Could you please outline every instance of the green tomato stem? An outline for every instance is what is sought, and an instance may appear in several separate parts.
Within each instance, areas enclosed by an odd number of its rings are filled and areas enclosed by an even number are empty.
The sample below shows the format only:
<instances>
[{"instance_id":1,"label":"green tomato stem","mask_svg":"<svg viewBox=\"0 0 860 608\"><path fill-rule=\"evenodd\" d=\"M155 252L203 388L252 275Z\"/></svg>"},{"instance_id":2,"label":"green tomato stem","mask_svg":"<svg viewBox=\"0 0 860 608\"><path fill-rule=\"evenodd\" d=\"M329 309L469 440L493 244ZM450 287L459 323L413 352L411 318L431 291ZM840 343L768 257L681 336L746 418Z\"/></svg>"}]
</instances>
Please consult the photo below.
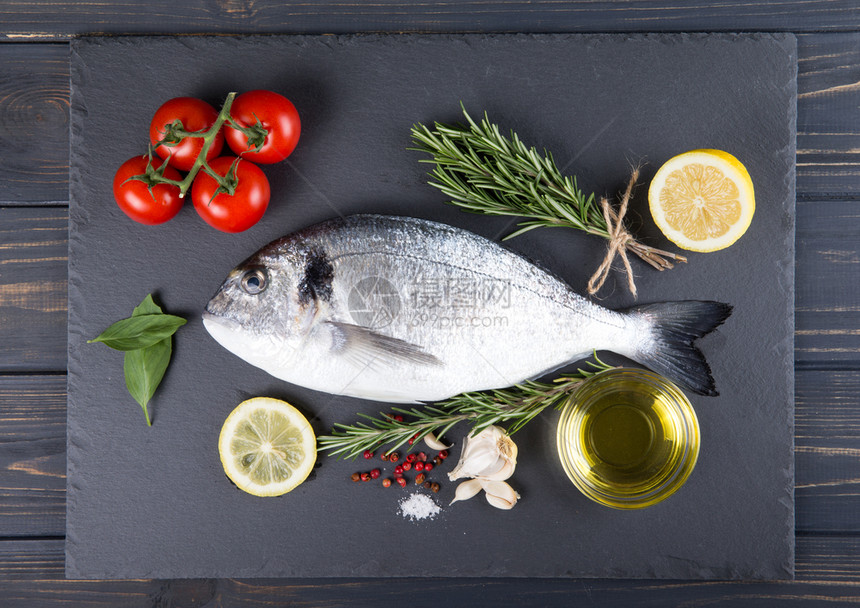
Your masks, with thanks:
<instances>
[{"instance_id":1,"label":"green tomato stem","mask_svg":"<svg viewBox=\"0 0 860 608\"><path fill-rule=\"evenodd\" d=\"M256 124L249 126L243 126L230 119L228 120L228 124L233 128L241 132L246 137L246 141L248 148L258 152L265 143L268 132L255 114Z\"/></svg>"},{"instance_id":2,"label":"green tomato stem","mask_svg":"<svg viewBox=\"0 0 860 608\"><path fill-rule=\"evenodd\" d=\"M230 92L227 96L216 120L206 132L187 132L183 130L176 132L185 137L203 138L203 144L197 158L185 178L181 180L173 180L163 176L163 170L159 171L150 165L145 174L128 178L143 181L151 188L155 185L163 183L178 187L180 191L180 198L184 198L187 192L201 168L220 185L217 191L232 195L235 191L236 183L235 164L227 176L221 176L211 169L206 159L209 150L225 122L247 134L248 129L235 125L230 117L231 108L237 92ZM255 125L251 130L265 139L268 131L260 125ZM151 149L148 154L152 155Z\"/></svg>"},{"instance_id":3,"label":"green tomato stem","mask_svg":"<svg viewBox=\"0 0 860 608\"><path fill-rule=\"evenodd\" d=\"M221 187L225 187L225 180L210 169L206 159L209 149L216 138L223 125L230 115L230 110L237 92L230 92L227 96L216 121L208 131L202 136L203 140L203 145L194 164L185 178L179 185L180 191L180 199L184 197L201 167L205 167L208 174L218 181Z\"/></svg>"}]
</instances>

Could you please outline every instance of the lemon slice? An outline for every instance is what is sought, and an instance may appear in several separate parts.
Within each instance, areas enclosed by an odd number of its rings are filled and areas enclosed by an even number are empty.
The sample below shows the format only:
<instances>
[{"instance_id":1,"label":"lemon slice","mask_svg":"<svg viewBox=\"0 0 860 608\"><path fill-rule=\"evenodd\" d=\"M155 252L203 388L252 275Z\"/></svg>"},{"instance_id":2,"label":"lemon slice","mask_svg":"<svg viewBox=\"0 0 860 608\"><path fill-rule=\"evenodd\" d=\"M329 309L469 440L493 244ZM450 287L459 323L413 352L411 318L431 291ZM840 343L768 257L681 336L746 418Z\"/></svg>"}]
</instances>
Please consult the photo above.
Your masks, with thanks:
<instances>
[{"instance_id":1,"label":"lemon slice","mask_svg":"<svg viewBox=\"0 0 860 608\"><path fill-rule=\"evenodd\" d=\"M708 252L723 249L734 243L749 228L755 209L754 189L749 173L740 161L729 153L720 150L702 149L683 153L668 160L658 171L649 187L649 204L653 219L665 236L681 248L693 251Z\"/></svg>"},{"instance_id":2,"label":"lemon slice","mask_svg":"<svg viewBox=\"0 0 860 608\"><path fill-rule=\"evenodd\" d=\"M220 458L226 474L240 489L256 496L277 496L289 492L305 480L313 468L316 460L316 442L315 435L308 421L295 407L281 400L264 397L256 397L240 403L231 413L223 424L219 439Z\"/></svg>"}]
</instances>

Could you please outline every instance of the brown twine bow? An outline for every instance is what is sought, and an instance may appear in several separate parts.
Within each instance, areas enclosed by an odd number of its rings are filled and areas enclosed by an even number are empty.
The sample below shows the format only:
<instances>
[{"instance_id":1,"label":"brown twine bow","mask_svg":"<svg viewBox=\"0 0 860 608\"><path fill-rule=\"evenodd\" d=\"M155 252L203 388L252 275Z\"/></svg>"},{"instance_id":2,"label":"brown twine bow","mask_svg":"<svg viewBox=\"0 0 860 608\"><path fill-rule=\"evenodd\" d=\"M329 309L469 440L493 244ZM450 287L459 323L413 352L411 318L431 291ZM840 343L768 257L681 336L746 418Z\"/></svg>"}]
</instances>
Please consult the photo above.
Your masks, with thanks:
<instances>
[{"instance_id":1,"label":"brown twine bow","mask_svg":"<svg viewBox=\"0 0 860 608\"><path fill-rule=\"evenodd\" d=\"M626 229L623 221L627 211L633 188L639 177L639 170L635 169L632 174L622 198L619 210L616 213L605 196L601 201L602 209L609 233L609 242L607 254L601 264L588 282L588 295L594 295L603 285L610 272L612 263L616 255L620 257L623 263L627 274L628 286L634 298L638 295L630 262L627 255L627 250L630 243L636 243L635 239Z\"/></svg>"},{"instance_id":2,"label":"brown twine bow","mask_svg":"<svg viewBox=\"0 0 860 608\"><path fill-rule=\"evenodd\" d=\"M588 290L589 295L594 295L603 285L611 269L612 263L616 255L620 256L624 264L628 280L628 286L635 299L637 292L632 269L627 254L628 250L659 271L673 268L673 262L687 262L684 256L652 247L639 242L625 229L623 221L626 214L633 188L639 177L639 169L634 169L617 213L606 198L601 199L602 209L607 226L609 244L607 253L603 261L589 281Z\"/></svg>"}]
</instances>

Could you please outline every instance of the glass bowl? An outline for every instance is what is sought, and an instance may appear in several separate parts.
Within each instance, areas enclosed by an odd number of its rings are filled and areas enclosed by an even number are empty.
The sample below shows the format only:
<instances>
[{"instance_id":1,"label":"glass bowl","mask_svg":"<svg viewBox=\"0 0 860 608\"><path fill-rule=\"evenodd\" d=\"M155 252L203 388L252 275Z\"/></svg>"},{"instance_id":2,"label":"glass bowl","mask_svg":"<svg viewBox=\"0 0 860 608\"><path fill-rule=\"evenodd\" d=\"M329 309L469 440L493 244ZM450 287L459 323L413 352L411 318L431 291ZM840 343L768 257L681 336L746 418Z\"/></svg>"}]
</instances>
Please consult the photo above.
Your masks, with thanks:
<instances>
[{"instance_id":1,"label":"glass bowl","mask_svg":"<svg viewBox=\"0 0 860 608\"><path fill-rule=\"evenodd\" d=\"M664 377L647 370L631 368L617 368L591 376L563 405L557 429L557 448L563 468L576 487L589 498L603 505L619 509L643 508L658 503L676 492L684 483L694 468L699 453L700 435L697 417L689 401L680 389Z\"/></svg>"}]
</instances>

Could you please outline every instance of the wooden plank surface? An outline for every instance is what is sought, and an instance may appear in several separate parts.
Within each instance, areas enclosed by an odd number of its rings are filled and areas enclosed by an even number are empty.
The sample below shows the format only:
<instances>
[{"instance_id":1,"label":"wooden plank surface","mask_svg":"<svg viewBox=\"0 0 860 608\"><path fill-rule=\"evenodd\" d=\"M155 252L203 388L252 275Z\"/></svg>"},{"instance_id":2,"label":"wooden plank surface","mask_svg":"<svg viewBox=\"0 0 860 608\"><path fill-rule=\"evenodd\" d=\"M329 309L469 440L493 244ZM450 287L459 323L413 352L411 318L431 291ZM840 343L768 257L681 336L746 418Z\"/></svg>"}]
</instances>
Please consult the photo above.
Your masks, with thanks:
<instances>
[{"instance_id":1,"label":"wooden plank surface","mask_svg":"<svg viewBox=\"0 0 860 608\"><path fill-rule=\"evenodd\" d=\"M18 537L61 536L65 534L66 442L66 375L0 376L0 473L0 538Z\"/></svg>"},{"instance_id":2,"label":"wooden plank surface","mask_svg":"<svg viewBox=\"0 0 860 608\"><path fill-rule=\"evenodd\" d=\"M795 354L796 368L860 367L860 264L860 201L846 200L802 199L797 202L796 239Z\"/></svg>"},{"instance_id":3,"label":"wooden plank surface","mask_svg":"<svg viewBox=\"0 0 860 608\"><path fill-rule=\"evenodd\" d=\"M860 28L860 17L854 0L786 0L768 3L743 0L702 0L686 2L654 2L650 0L603 1L579 0L560 2L553 0L468 0L457 2L446 0L426 0L416 3L405 0L376 0L370 3L359 0L276 0L246 1L191 0L180 2L157 0L142 3L125 0L107 3L75 2L71 0L40 0L37 5L26 0L8 0L0 4L0 22L4 23L3 34L7 40L63 40L72 35L96 32L115 33L229 33L244 32L267 33L334 33L390 31L728 31L841 31Z\"/></svg>"},{"instance_id":4,"label":"wooden plank surface","mask_svg":"<svg viewBox=\"0 0 860 608\"><path fill-rule=\"evenodd\" d=\"M0 207L0 345L0 371L66 371L66 341L68 276L67 268L68 246L68 212L66 208L22 207Z\"/></svg>"},{"instance_id":5,"label":"wooden plank surface","mask_svg":"<svg viewBox=\"0 0 860 608\"><path fill-rule=\"evenodd\" d=\"M860 371L796 371L796 406L795 410L796 464L795 500L796 512L796 529L802 533L853 534L860 533L860 437L860 411L856 398L860 391Z\"/></svg>"},{"instance_id":6,"label":"wooden plank surface","mask_svg":"<svg viewBox=\"0 0 860 608\"><path fill-rule=\"evenodd\" d=\"M68 45L0 44L0 154L0 203L25 203L64 202L68 201L68 188L69 52Z\"/></svg>"},{"instance_id":7,"label":"wooden plank surface","mask_svg":"<svg viewBox=\"0 0 860 608\"><path fill-rule=\"evenodd\" d=\"M856 198L860 193L860 122L857 117L860 104L860 32L836 35L798 35L797 193L800 198L826 195ZM860 5L855 5L856 12L860 15Z\"/></svg>"},{"instance_id":8,"label":"wooden plank surface","mask_svg":"<svg viewBox=\"0 0 860 608\"><path fill-rule=\"evenodd\" d=\"M391 0L366 3L356 0L288 1L223 1L91 3L11 0L0 5L0 210L0 429L0 603L11 608L37 606L345 606L379 604L547 605L688 606L854 605L860 602L860 404L860 250L858 211L860 200L860 12L856 0L799 0L765 3L743 1L679 3L624 1L486 0L410 2ZM65 330L68 137L68 45L59 42L79 33L311 33L389 31L780 31L809 32L799 36L798 121L796 506L797 510L797 583L684 583L668 581L453 580L240 581L224 580L87 582L62 580L65 497Z\"/></svg>"}]
</instances>

